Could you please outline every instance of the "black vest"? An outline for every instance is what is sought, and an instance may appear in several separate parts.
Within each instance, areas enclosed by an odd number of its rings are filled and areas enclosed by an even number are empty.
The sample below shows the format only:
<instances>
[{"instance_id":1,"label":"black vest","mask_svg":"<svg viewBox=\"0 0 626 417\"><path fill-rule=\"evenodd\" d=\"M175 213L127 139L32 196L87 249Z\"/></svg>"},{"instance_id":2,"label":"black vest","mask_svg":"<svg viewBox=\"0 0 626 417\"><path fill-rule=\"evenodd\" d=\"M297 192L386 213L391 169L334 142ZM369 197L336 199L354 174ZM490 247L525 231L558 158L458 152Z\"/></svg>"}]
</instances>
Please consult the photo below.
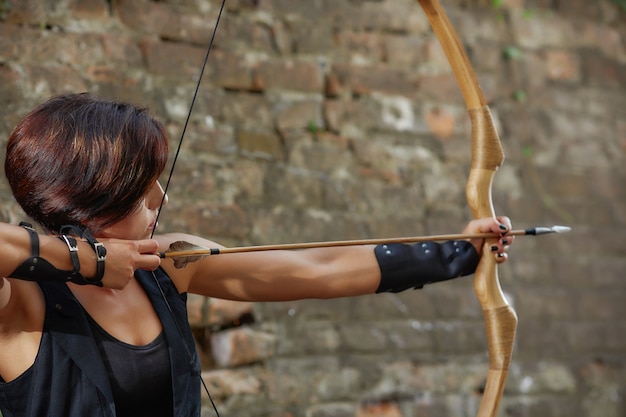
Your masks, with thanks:
<instances>
[{"instance_id":1,"label":"black vest","mask_svg":"<svg viewBox=\"0 0 626 417\"><path fill-rule=\"evenodd\" d=\"M3 417L39 417L44 416L57 417L115 417L115 407L107 373L83 310L64 283L39 283L45 297L46 309L43 334L36 360L28 372L33 373L25 379L26 373L9 383L0 383L0 408ZM194 340L187 321L186 294L179 294L172 281L161 268L154 272L173 313L173 318L150 271L136 271L135 276L148 295L161 321L168 344L171 367L173 396L173 406L172 415L176 417L200 417L200 376L201 370ZM26 399L25 410L14 409L16 404Z\"/></svg>"}]
</instances>

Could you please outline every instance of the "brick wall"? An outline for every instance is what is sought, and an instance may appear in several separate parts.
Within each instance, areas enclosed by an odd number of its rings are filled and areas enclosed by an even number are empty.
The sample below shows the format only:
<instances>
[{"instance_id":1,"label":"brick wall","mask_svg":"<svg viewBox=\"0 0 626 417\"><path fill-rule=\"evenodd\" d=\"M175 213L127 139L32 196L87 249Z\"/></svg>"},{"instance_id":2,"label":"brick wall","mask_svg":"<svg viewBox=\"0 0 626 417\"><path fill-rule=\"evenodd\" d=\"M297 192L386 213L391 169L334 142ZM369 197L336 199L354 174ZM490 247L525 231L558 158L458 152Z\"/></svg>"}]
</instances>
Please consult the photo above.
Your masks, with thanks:
<instances>
[{"instance_id":1,"label":"brick wall","mask_svg":"<svg viewBox=\"0 0 626 417\"><path fill-rule=\"evenodd\" d=\"M228 0L170 189L170 203L161 216L162 229L200 233L230 246L457 232L469 217L463 190L469 166L469 122L455 80L417 2L406 0L364 1ZM626 415L626 302L626 191L626 86L626 12L613 0L584 1L509 0L502 2L448 0L443 2L467 49L495 116L507 158L494 183L495 211L511 216L516 226L567 224L574 229L569 235L518 239L509 262L500 269L502 285L520 319L514 357L499 416L541 416L620 417ZM482 315L468 279L434 285L422 291L326 301L243 304L192 296L189 310L203 356L205 376L222 416L288 417L398 416L463 417L476 415L488 364ZM106 0L22 1L0 0L0 137L3 142L19 118L32 107L55 93L85 91L147 105L167 126L174 145L178 142L206 47L220 7L212 0ZM0 220L16 223L24 217L12 201L6 181L0 181Z\"/></svg>"}]
</instances>

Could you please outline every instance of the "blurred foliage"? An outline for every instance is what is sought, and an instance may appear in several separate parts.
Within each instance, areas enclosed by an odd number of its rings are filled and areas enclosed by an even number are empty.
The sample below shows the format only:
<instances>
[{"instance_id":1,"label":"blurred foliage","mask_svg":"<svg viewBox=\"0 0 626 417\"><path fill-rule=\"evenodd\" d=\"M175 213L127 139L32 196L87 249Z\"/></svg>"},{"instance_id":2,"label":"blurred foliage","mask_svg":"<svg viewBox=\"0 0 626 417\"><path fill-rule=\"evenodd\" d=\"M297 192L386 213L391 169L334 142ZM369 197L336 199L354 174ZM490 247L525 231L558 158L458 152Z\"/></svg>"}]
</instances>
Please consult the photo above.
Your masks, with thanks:
<instances>
[{"instance_id":1,"label":"blurred foliage","mask_svg":"<svg viewBox=\"0 0 626 417\"><path fill-rule=\"evenodd\" d=\"M6 18L8 14L12 9L12 5L10 1L8 0L0 0L0 21L6 19ZM2 417L1 414L0 417Z\"/></svg>"},{"instance_id":2,"label":"blurred foliage","mask_svg":"<svg viewBox=\"0 0 626 417\"><path fill-rule=\"evenodd\" d=\"M622 8L622 10L626 11L626 0L610 0L614 3Z\"/></svg>"}]
</instances>

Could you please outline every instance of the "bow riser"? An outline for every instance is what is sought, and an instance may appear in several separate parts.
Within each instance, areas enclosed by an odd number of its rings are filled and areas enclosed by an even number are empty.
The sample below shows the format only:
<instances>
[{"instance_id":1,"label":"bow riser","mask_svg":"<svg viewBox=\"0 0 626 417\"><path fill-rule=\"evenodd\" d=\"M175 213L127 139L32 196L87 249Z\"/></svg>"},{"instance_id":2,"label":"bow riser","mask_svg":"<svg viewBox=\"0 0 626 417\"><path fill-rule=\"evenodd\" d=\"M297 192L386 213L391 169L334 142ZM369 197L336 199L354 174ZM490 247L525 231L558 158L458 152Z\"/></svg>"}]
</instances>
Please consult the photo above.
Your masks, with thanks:
<instances>
[{"instance_id":1,"label":"bow riser","mask_svg":"<svg viewBox=\"0 0 626 417\"><path fill-rule=\"evenodd\" d=\"M489 255L491 245L496 243L497 239L486 239L483 248L483 256L475 273L474 290L483 310L485 320L490 362L486 385L477 417L495 417L501 400L512 354L517 325L517 317L514 311L509 305L500 286L495 258ZM466 187L467 200L474 218L494 217L495 213L492 202L491 188L496 171L504 161L504 154L488 106L477 109L469 110L472 126L472 165Z\"/></svg>"}]
</instances>

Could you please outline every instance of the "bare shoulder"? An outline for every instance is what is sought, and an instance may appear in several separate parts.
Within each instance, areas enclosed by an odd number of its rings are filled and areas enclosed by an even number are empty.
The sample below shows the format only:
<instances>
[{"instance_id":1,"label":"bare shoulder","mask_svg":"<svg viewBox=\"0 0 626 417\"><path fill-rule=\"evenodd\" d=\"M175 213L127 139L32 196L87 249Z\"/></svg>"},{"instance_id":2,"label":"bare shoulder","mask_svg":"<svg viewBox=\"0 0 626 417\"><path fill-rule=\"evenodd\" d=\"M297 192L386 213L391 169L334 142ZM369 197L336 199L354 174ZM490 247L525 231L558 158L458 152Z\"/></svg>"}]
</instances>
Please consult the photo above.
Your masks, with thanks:
<instances>
[{"instance_id":1,"label":"bare shoulder","mask_svg":"<svg viewBox=\"0 0 626 417\"><path fill-rule=\"evenodd\" d=\"M191 262L182 268L175 266L174 259L163 259L161 265L173 281L180 292L187 292L189 288L189 284L193 277L197 275L199 271L207 267L206 262L202 261L195 262ZM223 246L213 241L193 235L184 233L167 233L153 237L159 244L159 251L164 252L168 251L172 245L180 242L184 242L191 245L204 248L223 248Z\"/></svg>"},{"instance_id":2,"label":"bare shoulder","mask_svg":"<svg viewBox=\"0 0 626 417\"><path fill-rule=\"evenodd\" d=\"M215 248L217 247L222 248L223 246L213 241L197 236L189 234L183 233L168 233L155 236L154 239L158 241L160 251L167 251L173 243L178 242L187 242L194 245L206 248Z\"/></svg>"}]
</instances>

